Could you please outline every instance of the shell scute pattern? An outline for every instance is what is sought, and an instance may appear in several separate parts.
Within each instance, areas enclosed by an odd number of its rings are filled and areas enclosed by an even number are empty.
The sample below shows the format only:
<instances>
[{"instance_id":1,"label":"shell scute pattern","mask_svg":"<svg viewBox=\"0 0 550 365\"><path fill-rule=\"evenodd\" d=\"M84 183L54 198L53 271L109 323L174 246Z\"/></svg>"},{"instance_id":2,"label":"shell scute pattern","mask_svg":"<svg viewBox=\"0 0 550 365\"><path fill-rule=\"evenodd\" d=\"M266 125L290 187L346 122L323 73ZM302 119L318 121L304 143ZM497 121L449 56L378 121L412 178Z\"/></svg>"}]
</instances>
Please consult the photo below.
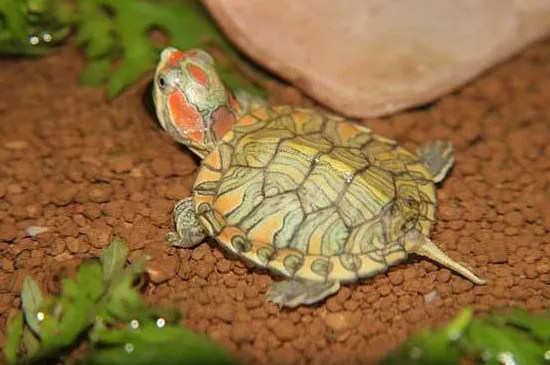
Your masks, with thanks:
<instances>
[{"instance_id":1,"label":"shell scute pattern","mask_svg":"<svg viewBox=\"0 0 550 365\"><path fill-rule=\"evenodd\" d=\"M281 107L266 107L241 117L230 134L223 137L218 149L206 156L199 172L194 191L195 207L207 203L212 210L201 213L197 211L199 219L214 237L229 250L255 263L288 276L314 281L337 280L345 282L382 272L390 265L406 258L405 248L388 237L389 232L400 232L396 227L414 224L427 234L433 225L435 210L435 191L428 172L413 155L399 148L394 141L373 135L370 129L348 123L340 123L340 119L310 110L285 106ZM387 219L392 209L400 209L402 219L396 220Z\"/></svg>"}]
</instances>

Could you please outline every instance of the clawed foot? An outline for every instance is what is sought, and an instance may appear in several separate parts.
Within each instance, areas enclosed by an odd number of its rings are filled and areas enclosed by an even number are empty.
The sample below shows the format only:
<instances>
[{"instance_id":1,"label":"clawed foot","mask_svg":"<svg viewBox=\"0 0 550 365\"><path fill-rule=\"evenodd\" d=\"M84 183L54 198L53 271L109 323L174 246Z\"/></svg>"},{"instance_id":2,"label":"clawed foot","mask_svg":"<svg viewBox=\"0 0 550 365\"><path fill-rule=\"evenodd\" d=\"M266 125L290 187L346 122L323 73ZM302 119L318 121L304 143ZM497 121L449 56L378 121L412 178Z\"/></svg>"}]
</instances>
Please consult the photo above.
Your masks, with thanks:
<instances>
[{"instance_id":1,"label":"clawed foot","mask_svg":"<svg viewBox=\"0 0 550 365\"><path fill-rule=\"evenodd\" d=\"M289 280L273 283L267 295L267 300L277 304L282 307L290 307L292 308L303 304L306 305L316 303L333 294L339 290L341 284L337 281L321 282L311 282L294 279L293 280Z\"/></svg>"},{"instance_id":2,"label":"clawed foot","mask_svg":"<svg viewBox=\"0 0 550 365\"><path fill-rule=\"evenodd\" d=\"M188 248L192 247L202 242L206 237L206 233L195 214L193 204L192 198L187 198L178 202L175 206L173 212L173 217L175 224L176 231L168 232L165 236L166 239L171 245L179 247Z\"/></svg>"},{"instance_id":3,"label":"clawed foot","mask_svg":"<svg viewBox=\"0 0 550 365\"><path fill-rule=\"evenodd\" d=\"M173 231L166 233L165 238L165 239L170 245L178 247L186 247L185 243L177 232Z\"/></svg>"}]
</instances>

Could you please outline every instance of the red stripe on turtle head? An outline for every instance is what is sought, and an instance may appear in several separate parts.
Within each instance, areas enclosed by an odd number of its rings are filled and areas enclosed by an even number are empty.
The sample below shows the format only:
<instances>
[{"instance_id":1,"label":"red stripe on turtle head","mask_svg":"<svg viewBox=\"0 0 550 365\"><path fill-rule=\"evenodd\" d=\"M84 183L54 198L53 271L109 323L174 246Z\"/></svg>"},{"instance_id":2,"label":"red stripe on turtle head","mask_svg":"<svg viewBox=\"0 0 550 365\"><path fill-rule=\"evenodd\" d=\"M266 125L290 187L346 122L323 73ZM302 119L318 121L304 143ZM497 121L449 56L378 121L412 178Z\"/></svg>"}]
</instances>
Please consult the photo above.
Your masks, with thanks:
<instances>
[{"instance_id":1,"label":"red stripe on turtle head","mask_svg":"<svg viewBox=\"0 0 550 365\"><path fill-rule=\"evenodd\" d=\"M212 114L212 126L217 140L221 139L231 128L235 121L235 117L231 110L225 105L224 105L217 108Z\"/></svg>"},{"instance_id":2,"label":"red stripe on turtle head","mask_svg":"<svg viewBox=\"0 0 550 365\"><path fill-rule=\"evenodd\" d=\"M203 144L205 135L202 124L202 116L195 106L189 103L185 95L179 92L174 92L168 96L167 101L171 115L171 119L175 127L182 136Z\"/></svg>"},{"instance_id":3,"label":"red stripe on turtle head","mask_svg":"<svg viewBox=\"0 0 550 365\"><path fill-rule=\"evenodd\" d=\"M168 66L175 67L179 67L180 63L186 59L189 58L193 57L197 55L197 51L193 49L184 52L179 50L175 48L168 48L164 51L168 53L168 55L167 53L165 64Z\"/></svg>"},{"instance_id":4,"label":"red stripe on turtle head","mask_svg":"<svg viewBox=\"0 0 550 365\"><path fill-rule=\"evenodd\" d=\"M178 50L173 50L169 55L166 61L166 65L169 66L174 67L178 67L179 65L186 57L185 53Z\"/></svg>"},{"instance_id":5,"label":"red stripe on turtle head","mask_svg":"<svg viewBox=\"0 0 550 365\"><path fill-rule=\"evenodd\" d=\"M209 78L207 74L204 70L197 66L193 64L187 64L186 69L187 67L187 71L192 78L197 82L206 87L209 85Z\"/></svg>"}]
</instances>

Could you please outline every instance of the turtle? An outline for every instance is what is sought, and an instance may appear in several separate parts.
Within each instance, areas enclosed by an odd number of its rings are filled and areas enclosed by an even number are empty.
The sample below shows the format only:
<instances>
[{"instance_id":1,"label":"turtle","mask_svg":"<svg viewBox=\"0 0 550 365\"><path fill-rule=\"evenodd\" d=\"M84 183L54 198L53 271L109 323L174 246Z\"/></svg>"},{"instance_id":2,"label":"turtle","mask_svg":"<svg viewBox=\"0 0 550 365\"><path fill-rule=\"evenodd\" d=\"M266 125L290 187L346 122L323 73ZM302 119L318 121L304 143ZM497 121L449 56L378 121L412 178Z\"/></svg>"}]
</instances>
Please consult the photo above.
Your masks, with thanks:
<instances>
[{"instance_id":1,"label":"turtle","mask_svg":"<svg viewBox=\"0 0 550 365\"><path fill-rule=\"evenodd\" d=\"M376 134L365 125L316 108L269 104L262 99L243 92L232 92L219 77L213 57L202 49L180 50L167 46L160 54L153 81L153 97L157 116L161 126L176 141L186 146L201 159L191 196L179 201L172 210L175 230L166 234L166 239L175 246L191 248L211 237L229 252L268 271L284 280L274 281L266 294L266 299L284 308L317 303L337 292L341 285L372 277L405 260L411 254L424 256L478 284L486 283L464 266L452 260L429 237L436 220L436 185L445 178L454 162L454 150L451 142L438 140L421 145L414 154L399 146L396 141Z\"/></svg>"}]
</instances>

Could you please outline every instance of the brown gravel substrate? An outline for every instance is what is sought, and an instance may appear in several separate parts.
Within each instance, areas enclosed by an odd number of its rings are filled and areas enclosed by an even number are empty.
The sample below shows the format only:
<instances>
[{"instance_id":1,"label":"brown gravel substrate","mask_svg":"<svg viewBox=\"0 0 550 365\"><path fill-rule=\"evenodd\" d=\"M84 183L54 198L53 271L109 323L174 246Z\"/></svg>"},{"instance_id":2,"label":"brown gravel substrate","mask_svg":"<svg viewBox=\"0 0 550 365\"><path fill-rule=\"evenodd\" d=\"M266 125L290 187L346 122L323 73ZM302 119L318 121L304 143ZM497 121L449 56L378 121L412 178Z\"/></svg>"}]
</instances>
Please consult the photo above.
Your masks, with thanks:
<instances>
[{"instance_id":1,"label":"brown gravel substrate","mask_svg":"<svg viewBox=\"0 0 550 365\"><path fill-rule=\"evenodd\" d=\"M366 121L375 131L403 142L411 150L419 143L437 138L451 138L457 149L456 167L439 191L439 222L433 237L453 258L465 263L489 281L487 286L477 286L427 261L412 260L361 284L348 286L319 306L280 311L276 305L264 303L264 294L272 279L267 273L252 269L226 256L211 242L190 250L169 248L162 237L171 227L170 214L174 202L189 195L197 163L190 153L173 143L143 107L143 87L137 87L112 103L105 103L103 90L79 88L76 81L82 63L75 49L67 48L40 60L0 60L0 343L4 341L6 322L20 303L18 296L24 275L31 274L48 289L52 273L63 265L71 265L88 255L97 255L115 234L128 240L133 257L147 253L153 257L149 267L152 281L146 294L153 303L181 307L189 327L206 334L252 364L348 364L371 363L420 327L444 323L466 304L482 311L514 304L536 312L548 306L550 299L550 126L550 40L529 48L521 56L504 64L454 95L447 96L431 107L379 120ZM27 231L30 226L47 227L48 231L29 238ZM278 96L301 103L298 93L286 90Z\"/></svg>"}]
</instances>

